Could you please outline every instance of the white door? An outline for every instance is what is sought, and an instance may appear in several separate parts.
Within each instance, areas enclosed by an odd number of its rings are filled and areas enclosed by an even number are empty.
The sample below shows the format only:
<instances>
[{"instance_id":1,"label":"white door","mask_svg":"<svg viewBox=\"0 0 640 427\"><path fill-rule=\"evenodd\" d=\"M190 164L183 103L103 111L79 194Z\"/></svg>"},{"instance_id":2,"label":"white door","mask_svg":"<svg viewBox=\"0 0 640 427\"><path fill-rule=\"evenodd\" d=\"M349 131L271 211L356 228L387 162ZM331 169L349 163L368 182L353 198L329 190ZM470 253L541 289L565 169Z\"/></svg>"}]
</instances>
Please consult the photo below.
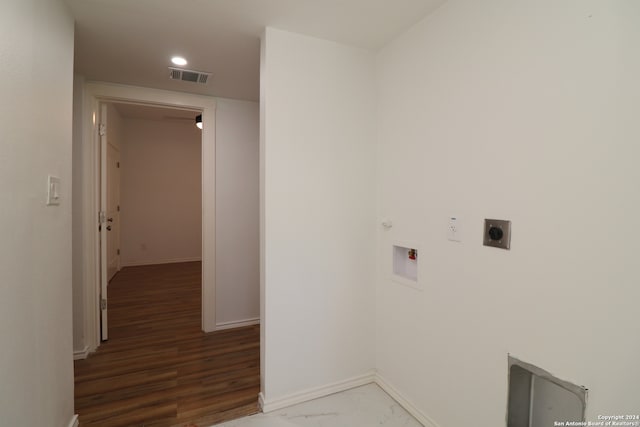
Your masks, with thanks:
<instances>
[{"instance_id":1,"label":"white door","mask_svg":"<svg viewBox=\"0 0 640 427\"><path fill-rule=\"evenodd\" d=\"M107 105L102 103L100 106L100 121L98 126L100 149L100 203L99 224L100 246L100 309L101 317L100 327L102 340L108 340L107 295L108 273L108 255L107 246L109 230L107 228L109 225L107 218L107 161L108 144L107 139Z\"/></svg>"},{"instance_id":2,"label":"white door","mask_svg":"<svg viewBox=\"0 0 640 427\"><path fill-rule=\"evenodd\" d=\"M111 143L111 138L107 134L107 163L106 167L107 173L107 204L106 211L107 223L106 227L107 231L106 235L107 241L107 280L110 281L120 268L120 230L119 226L120 222L120 206L120 154L118 149L115 145Z\"/></svg>"}]
</instances>

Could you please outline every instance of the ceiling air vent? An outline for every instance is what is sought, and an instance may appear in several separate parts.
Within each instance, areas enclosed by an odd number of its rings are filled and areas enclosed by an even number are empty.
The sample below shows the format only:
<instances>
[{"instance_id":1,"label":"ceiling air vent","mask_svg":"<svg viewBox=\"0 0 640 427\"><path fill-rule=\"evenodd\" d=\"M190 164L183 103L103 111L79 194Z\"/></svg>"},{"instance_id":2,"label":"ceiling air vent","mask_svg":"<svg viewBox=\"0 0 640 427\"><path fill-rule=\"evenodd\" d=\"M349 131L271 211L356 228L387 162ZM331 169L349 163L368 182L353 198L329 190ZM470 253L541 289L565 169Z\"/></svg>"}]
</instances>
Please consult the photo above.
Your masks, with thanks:
<instances>
[{"instance_id":1,"label":"ceiling air vent","mask_svg":"<svg viewBox=\"0 0 640 427\"><path fill-rule=\"evenodd\" d=\"M206 84L208 80L211 75L210 73L192 70L188 70L179 68L169 67L170 75L170 79L179 80L197 83Z\"/></svg>"}]
</instances>

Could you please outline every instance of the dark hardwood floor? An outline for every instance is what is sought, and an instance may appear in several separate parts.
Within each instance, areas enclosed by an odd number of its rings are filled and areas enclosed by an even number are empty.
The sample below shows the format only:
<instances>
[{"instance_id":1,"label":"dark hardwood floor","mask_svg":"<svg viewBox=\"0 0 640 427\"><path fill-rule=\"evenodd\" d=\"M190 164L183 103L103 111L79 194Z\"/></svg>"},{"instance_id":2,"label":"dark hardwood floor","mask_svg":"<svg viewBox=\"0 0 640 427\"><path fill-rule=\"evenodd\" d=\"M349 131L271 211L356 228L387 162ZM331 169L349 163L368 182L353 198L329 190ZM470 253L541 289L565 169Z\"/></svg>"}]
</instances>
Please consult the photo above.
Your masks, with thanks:
<instances>
[{"instance_id":1,"label":"dark hardwood floor","mask_svg":"<svg viewBox=\"0 0 640 427\"><path fill-rule=\"evenodd\" d=\"M101 345L97 352L84 359L75 362L75 409L79 416L81 426L130 426L161 427L193 425L203 427L258 412L257 399L259 391L259 325L205 334L201 330L201 263L193 262L125 268L117 274L108 286L109 304L109 340Z\"/></svg>"}]
</instances>

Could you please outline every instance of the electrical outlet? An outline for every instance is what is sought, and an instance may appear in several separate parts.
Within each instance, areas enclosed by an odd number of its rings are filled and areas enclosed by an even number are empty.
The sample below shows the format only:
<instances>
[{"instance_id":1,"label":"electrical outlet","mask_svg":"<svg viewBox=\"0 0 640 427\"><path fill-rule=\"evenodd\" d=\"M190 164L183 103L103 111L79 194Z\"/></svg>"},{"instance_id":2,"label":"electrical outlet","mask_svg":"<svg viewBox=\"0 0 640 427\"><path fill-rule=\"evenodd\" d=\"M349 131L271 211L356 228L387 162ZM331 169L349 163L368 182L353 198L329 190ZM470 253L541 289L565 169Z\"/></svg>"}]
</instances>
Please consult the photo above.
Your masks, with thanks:
<instances>
[{"instance_id":1,"label":"electrical outlet","mask_svg":"<svg viewBox=\"0 0 640 427\"><path fill-rule=\"evenodd\" d=\"M485 219L484 233L483 242L484 246L489 246L508 250L510 249L511 231L511 221L505 220L489 219Z\"/></svg>"},{"instance_id":2,"label":"electrical outlet","mask_svg":"<svg viewBox=\"0 0 640 427\"><path fill-rule=\"evenodd\" d=\"M452 241L461 242L461 221L459 217L450 217L449 220L447 230L447 236L448 240Z\"/></svg>"}]
</instances>

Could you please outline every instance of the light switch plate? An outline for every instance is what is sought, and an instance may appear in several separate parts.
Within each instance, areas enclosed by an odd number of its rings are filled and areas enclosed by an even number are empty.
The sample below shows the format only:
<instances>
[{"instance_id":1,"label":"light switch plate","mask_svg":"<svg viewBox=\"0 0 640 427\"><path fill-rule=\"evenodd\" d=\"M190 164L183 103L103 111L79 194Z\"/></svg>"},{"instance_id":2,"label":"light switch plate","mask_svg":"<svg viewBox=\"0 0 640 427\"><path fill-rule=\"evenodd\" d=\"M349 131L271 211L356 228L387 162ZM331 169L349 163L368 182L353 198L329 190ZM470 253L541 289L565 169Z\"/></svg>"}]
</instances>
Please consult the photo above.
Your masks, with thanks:
<instances>
[{"instance_id":1,"label":"light switch plate","mask_svg":"<svg viewBox=\"0 0 640 427\"><path fill-rule=\"evenodd\" d=\"M511 221L505 220L489 219L485 219L483 242L484 245L508 250L510 249L511 229Z\"/></svg>"},{"instance_id":2,"label":"light switch plate","mask_svg":"<svg viewBox=\"0 0 640 427\"><path fill-rule=\"evenodd\" d=\"M61 182L59 177L48 175L48 180L47 204L48 205L60 205L60 190Z\"/></svg>"}]
</instances>

